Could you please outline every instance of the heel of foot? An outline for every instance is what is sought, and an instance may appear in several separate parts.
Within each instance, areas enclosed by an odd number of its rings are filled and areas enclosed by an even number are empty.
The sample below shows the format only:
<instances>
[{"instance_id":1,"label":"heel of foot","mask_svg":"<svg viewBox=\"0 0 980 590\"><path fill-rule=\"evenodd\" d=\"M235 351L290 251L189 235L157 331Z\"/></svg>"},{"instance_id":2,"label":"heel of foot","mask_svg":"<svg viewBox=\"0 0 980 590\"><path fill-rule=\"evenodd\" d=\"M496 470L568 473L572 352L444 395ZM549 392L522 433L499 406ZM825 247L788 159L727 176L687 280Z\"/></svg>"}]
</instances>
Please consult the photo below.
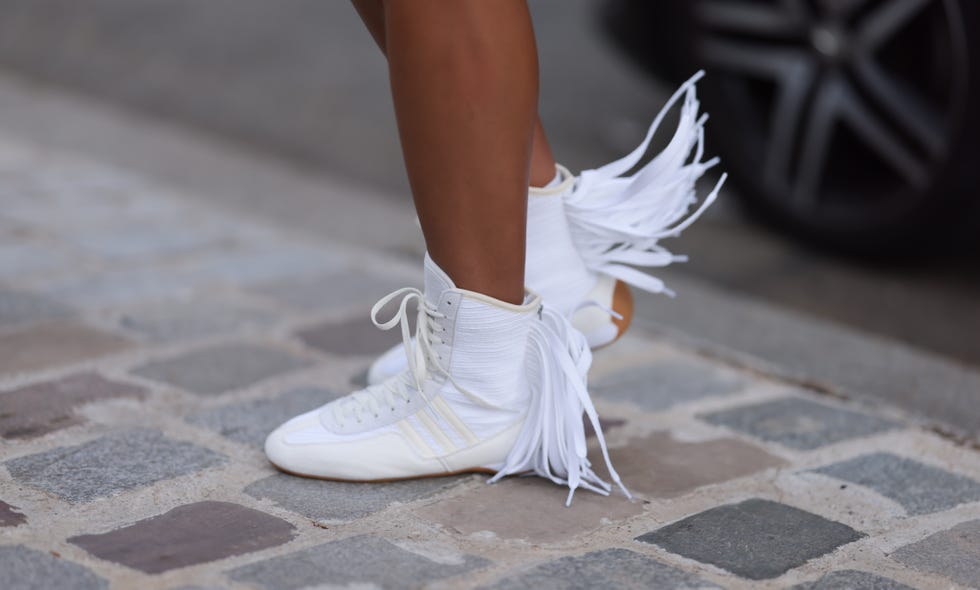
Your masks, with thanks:
<instances>
[{"instance_id":1,"label":"heel of foot","mask_svg":"<svg viewBox=\"0 0 980 590\"><path fill-rule=\"evenodd\" d=\"M617 328L618 332L616 339L622 336L628 328L633 318L634 304L633 296L630 288L626 283L617 280L614 290L613 297L612 309L622 316L622 319L613 317L612 321Z\"/></svg>"}]
</instances>

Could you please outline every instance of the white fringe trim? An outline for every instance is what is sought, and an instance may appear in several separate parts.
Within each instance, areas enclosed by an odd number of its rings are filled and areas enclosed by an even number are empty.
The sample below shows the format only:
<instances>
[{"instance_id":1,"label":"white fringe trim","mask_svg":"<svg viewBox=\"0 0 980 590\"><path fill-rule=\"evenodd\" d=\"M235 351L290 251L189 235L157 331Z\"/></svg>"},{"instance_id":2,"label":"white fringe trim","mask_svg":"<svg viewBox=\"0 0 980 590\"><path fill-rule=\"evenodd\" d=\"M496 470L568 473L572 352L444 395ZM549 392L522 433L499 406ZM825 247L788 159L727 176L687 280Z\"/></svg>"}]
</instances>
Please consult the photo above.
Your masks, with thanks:
<instances>
[{"instance_id":1,"label":"white fringe trim","mask_svg":"<svg viewBox=\"0 0 980 590\"><path fill-rule=\"evenodd\" d=\"M587 457L587 445L582 413L588 417L597 436L610 477L628 498L632 498L612 465L597 414L586 388L587 375L592 359L590 348L584 336L572 327L565 317L546 306L541 306L540 321L534 322L529 338L528 378L531 390L531 401L524 425L503 466L488 483L493 483L508 475L530 472L569 488L566 506L570 505L575 490L580 487L608 496L612 486L595 474Z\"/></svg>"},{"instance_id":2,"label":"white fringe trim","mask_svg":"<svg viewBox=\"0 0 980 590\"><path fill-rule=\"evenodd\" d=\"M674 296L661 280L638 270L632 266L662 267L687 260L685 256L675 255L659 244L659 240L678 235L696 220L716 198L728 174L723 174L714 188L691 214L690 210L697 202L696 181L709 169L719 163L718 157L704 161L704 126L708 118L707 114L700 115L695 85L705 74L701 70L679 88L655 118L643 142L627 156L594 170L583 171L571 193L566 196L565 207L573 239L587 266L592 270L607 274L643 290ZM683 97L678 127L666 148L638 171L630 176L624 176L645 154L652 138L668 112Z\"/></svg>"}]
</instances>

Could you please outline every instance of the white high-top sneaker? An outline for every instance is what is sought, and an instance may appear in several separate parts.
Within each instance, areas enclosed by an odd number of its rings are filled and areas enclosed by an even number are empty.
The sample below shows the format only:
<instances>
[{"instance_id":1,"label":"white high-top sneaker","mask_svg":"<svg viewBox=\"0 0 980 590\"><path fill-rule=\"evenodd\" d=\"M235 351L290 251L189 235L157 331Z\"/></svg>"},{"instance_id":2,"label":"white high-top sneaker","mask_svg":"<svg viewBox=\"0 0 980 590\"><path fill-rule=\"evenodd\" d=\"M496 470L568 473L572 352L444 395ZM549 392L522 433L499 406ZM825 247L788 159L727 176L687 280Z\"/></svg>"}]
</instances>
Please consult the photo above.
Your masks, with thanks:
<instances>
[{"instance_id":1,"label":"white high-top sneaker","mask_svg":"<svg viewBox=\"0 0 980 590\"><path fill-rule=\"evenodd\" d=\"M529 188L527 230L526 285L542 296L546 304L569 318L594 350L612 343L626 331L632 317L633 301L629 287L674 296L661 280L638 270L634 266L663 267L687 258L670 252L659 241L677 235L697 219L715 199L727 175L723 175L697 208L696 181L720 160L704 160L704 127L708 115L701 115L694 85L704 74L699 72L676 91L654 120L642 144L627 156L597 169L584 171L577 177L561 166L557 167L563 181L551 188ZM633 175L625 175L642 160L655 133L669 111L680 101L681 110L677 128L667 147ZM374 385L403 370L408 363L401 345L382 354L369 368L367 382Z\"/></svg>"},{"instance_id":2,"label":"white high-top sneaker","mask_svg":"<svg viewBox=\"0 0 980 590\"><path fill-rule=\"evenodd\" d=\"M424 266L425 292L402 288L377 302L371 317L381 329L391 329L400 323L408 366L405 372L289 420L269 435L264 446L269 460L281 470L300 476L349 481L385 481L468 472L494 472L491 482L510 474L533 472L570 487L568 503L578 486L605 494L612 488L592 471L587 457L582 413L590 418L612 478L623 487L609 461L600 426L585 385L592 354L582 335L560 314L542 305L541 297L529 291L523 305L515 305L455 287L449 277L426 254ZM381 308L401 295L399 310L392 319L382 323L376 319ZM410 338L407 305L414 300L418 304L416 338Z\"/></svg>"}]
</instances>

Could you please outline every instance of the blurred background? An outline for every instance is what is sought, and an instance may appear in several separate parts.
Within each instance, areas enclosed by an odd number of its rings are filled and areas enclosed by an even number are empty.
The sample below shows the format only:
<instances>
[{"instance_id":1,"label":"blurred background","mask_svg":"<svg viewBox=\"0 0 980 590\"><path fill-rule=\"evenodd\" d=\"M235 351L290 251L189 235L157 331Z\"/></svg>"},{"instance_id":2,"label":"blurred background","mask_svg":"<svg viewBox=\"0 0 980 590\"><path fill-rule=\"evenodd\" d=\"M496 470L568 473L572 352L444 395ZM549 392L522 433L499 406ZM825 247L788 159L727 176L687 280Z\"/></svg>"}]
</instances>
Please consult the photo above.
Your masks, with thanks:
<instances>
[{"instance_id":1,"label":"blurred background","mask_svg":"<svg viewBox=\"0 0 980 590\"><path fill-rule=\"evenodd\" d=\"M980 196L978 192L978 5L968 0L530 0L538 36L541 70L541 112L558 159L573 170L600 166L632 149L675 86L702 66L709 71L700 93L711 118L709 144L733 179L709 215L672 246L692 260L664 273L680 294L677 303L651 299L644 319L653 326L762 357L810 380L814 374L855 387L920 397L931 388L964 388L956 373L980 368ZM324 211L314 194L260 191L261 179L236 177L233 169L191 162L186 154L151 149L106 126L62 117L51 90L135 120L151 119L158 134L185 133L353 189L365 207L408 212L410 203L391 106L384 62L350 5L340 0L0 0L0 126L9 132L34 134L185 183L203 193L306 232L331 231L345 210ZM392 241L376 245L404 256L417 256L417 245ZM924 374L908 355L945 370Z\"/></svg>"}]
</instances>

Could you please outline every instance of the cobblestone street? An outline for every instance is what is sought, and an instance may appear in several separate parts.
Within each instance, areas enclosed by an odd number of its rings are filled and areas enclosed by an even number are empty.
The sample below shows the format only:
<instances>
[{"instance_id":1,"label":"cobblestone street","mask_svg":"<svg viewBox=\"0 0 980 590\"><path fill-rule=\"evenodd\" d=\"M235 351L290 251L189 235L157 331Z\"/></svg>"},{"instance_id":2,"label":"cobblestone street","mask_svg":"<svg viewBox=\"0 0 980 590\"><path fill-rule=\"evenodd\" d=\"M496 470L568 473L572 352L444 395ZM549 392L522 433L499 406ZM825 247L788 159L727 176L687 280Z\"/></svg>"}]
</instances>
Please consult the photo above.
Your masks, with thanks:
<instances>
[{"instance_id":1,"label":"cobblestone street","mask_svg":"<svg viewBox=\"0 0 980 590\"><path fill-rule=\"evenodd\" d=\"M597 356L590 381L617 467L637 501L579 492L568 509L563 489L539 479L509 479L491 486L478 475L373 485L304 480L275 472L260 450L265 434L288 417L324 403L362 382L369 361L399 337L373 328L366 311L382 294L418 280L418 269L392 257L339 243L312 240L186 201L179 192L120 169L12 140L0 141L0 497L0 588L235 588L294 589L315 587L648 588L951 588L980 586L980 453L935 434L888 406L862 407L703 356L677 343L637 331Z\"/></svg>"}]
</instances>

